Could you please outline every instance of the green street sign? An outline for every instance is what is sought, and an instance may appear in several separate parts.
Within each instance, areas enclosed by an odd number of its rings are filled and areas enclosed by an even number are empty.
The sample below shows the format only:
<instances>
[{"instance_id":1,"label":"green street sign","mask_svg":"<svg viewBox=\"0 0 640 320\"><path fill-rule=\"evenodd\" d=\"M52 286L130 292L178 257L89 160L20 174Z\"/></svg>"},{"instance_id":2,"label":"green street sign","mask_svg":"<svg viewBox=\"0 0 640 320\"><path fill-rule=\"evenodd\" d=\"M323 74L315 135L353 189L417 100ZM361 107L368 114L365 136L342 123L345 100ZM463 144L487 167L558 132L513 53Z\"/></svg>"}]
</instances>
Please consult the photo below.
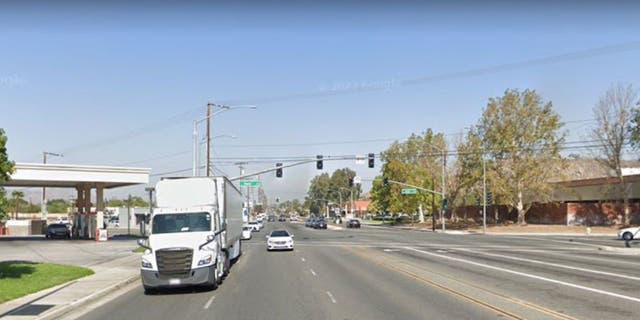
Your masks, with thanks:
<instances>
[{"instance_id":1,"label":"green street sign","mask_svg":"<svg viewBox=\"0 0 640 320\"><path fill-rule=\"evenodd\" d=\"M242 187L247 187L256 188L261 186L261 181L255 180L244 180L239 182L239 186Z\"/></svg>"},{"instance_id":2,"label":"green street sign","mask_svg":"<svg viewBox=\"0 0 640 320\"><path fill-rule=\"evenodd\" d=\"M410 189L403 189L401 190L401 194L417 194L417 190L413 188L408 188Z\"/></svg>"}]
</instances>

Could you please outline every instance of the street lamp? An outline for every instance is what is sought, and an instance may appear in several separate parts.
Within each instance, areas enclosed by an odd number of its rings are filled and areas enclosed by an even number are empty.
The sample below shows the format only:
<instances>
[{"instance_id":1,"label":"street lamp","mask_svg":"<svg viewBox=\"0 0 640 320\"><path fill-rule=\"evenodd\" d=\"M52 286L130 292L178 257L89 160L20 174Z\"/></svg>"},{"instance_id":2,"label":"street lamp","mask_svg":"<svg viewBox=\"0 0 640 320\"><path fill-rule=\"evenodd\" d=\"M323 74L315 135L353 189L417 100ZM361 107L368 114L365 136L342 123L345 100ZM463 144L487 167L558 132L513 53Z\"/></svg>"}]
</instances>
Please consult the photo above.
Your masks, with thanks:
<instances>
[{"instance_id":1,"label":"street lamp","mask_svg":"<svg viewBox=\"0 0 640 320\"><path fill-rule=\"evenodd\" d=\"M42 189L42 196L41 211L42 219L45 220L47 219L46 195L46 189L44 186ZM59 153L61 154L44 151L43 154L43 164L47 164L47 156L50 156L63 157L63 153Z\"/></svg>"},{"instance_id":2,"label":"street lamp","mask_svg":"<svg viewBox=\"0 0 640 320\"><path fill-rule=\"evenodd\" d=\"M203 118L198 120L193 120L193 161L192 176L199 176L198 163L198 138L197 125L202 122L208 120L214 116L223 112L236 109L257 109L257 107L252 105L242 106L232 106L213 104L209 103L208 106L215 106L221 109L210 114Z\"/></svg>"}]
</instances>

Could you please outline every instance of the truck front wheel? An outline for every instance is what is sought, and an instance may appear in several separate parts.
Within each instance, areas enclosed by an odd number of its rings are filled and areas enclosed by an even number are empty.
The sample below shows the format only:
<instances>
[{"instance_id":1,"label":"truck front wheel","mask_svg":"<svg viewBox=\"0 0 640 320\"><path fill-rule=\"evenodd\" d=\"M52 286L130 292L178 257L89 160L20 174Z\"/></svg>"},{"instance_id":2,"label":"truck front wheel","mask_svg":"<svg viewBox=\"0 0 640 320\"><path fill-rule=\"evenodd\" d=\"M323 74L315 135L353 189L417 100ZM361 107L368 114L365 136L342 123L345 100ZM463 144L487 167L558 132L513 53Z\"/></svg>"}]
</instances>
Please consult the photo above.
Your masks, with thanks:
<instances>
[{"instance_id":1,"label":"truck front wheel","mask_svg":"<svg viewBox=\"0 0 640 320\"><path fill-rule=\"evenodd\" d=\"M230 262L229 253L227 252L225 252L224 256L223 277L227 277L229 273L230 267Z\"/></svg>"},{"instance_id":2,"label":"truck front wheel","mask_svg":"<svg viewBox=\"0 0 640 320\"><path fill-rule=\"evenodd\" d=\"M218 288L219 282L217 272L215 265L214 265L210 267L209 272L209 280L207 284L207 287L211 290L215 290Z\"/></svg>"}]
</instances>

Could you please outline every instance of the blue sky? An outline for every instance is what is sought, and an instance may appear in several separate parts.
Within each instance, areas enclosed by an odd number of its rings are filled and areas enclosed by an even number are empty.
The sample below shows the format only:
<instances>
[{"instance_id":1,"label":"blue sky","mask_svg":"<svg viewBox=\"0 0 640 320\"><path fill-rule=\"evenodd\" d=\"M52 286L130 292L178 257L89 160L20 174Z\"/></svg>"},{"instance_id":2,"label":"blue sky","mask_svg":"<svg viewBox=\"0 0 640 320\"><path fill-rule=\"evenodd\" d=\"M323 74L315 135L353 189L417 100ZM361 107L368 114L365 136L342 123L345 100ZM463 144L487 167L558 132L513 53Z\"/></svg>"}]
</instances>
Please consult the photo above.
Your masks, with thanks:
<instances>
[{"instance_id":1,"label":"blue sky","mask_svg":"<svg viewBox=\"0 0 640 320\"><path fill-rule=\"evenodd\" d=\"M234 176L239 168L216 158L352 155L383 151L392 141L427 129L447 133L452 143L465 127L476 123L488 98L501 95L506 88L535 89L547 100L551 100L565 122L570 141L586 138L593 105L613 82L627 82L638 86L640 42L639 8L631 2L619 2L615 7L604 2L518 3L495 1L478 5L468 1L449 5L400 2L395 6L376 3L270 4L247 3L233 6L216 6L193 2L183 6L143 3L132 7L121 1L106 7L70 2L54 7L45 2L36 5L7 4L0 12L0 126L8 132L10 157L17 162L40 162L42 150L66 154L50 162L104 165L126 165L152 168L154 174L191 168L191 121L204 116L206 102L258 105L258 110L233 110L213 118L213 135L234 134L237 139L214 139L214 161L219 169ZM285 170L285 178L276 180L271 173L263 176L269 197L303 197L309 179L318 173L313 165ZM326 172L349 165L365 178L373 178L381 166L371 169L348 162L326 162ZM512 68L490 68L555 56L555 61L518 65ZM107 197L143 193L143 187L110 192ZM274 165L266 162L249 165L249 171ZM489 68L487 72L455 73ZM424 79L408 86L407 79Z\"/></svg>"}]
</instances>

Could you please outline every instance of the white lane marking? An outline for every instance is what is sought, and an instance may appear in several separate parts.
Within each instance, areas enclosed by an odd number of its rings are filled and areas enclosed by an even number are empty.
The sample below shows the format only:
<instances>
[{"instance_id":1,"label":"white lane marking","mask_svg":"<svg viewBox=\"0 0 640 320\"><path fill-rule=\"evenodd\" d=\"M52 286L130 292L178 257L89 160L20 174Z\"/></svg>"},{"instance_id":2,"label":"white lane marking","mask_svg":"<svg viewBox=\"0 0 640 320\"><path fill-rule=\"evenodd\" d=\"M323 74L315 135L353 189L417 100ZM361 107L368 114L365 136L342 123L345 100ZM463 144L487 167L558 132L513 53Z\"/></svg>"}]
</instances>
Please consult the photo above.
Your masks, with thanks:
<instances>
[{"instance_id":1,"label":"white lane marking","mask_svg":"<svg viewBox=\"0 0 640 320\"><path fill-rule=\"evenodd\" d=\"M212 296L207 302L204 306L204 309L209 309L210 306L214 300L215 300L216 296Z\"/></svg>"},{"instance_id":2,"label":"white lane marking","mask_svg":"<svg viewBox=\"0 0 640 320\"><path fill-rule=\"evenodd\" d=\"M575 284L558 280L512 270L476 262L459 258L452 257L425 251L409 247L405 247L405 249L441 258L464 263L486 268L504 272L513 274L525 277L561 285L573 288L591 292L614 297L635 302L640 302L639 298L632 297L607 291Z\"/></svg>"},{"instance_id":3,"label":"white lane marking","mask_svg":"<svg viewBox=\"0 0 640 320\"><path fill-rule=\"evenodd\" d=\"M383 249L384 252L395 252L400 251L400 249Z\"/></svg>"},{"instance_id":4,"label":"white lane marking","mask_svg":"<svg viewBox=\"0 0 640 320\"><path fill-rule=\"evenodd\" d=\"M304 262L306 261L305 258L301 257L301 261Z\"/></svg>"},{"instance_id":5,"label":"white lane marking","mask_svg":"<svg viewBox=\"0 0 640 320\"><path fill-rule=\"evenodd\" d=\"M313 269L310 269L310 271L314 276L318 276L317 275Z\"/></svg>"},{"instance_id":6,"label":"white lane marking","mask_svg":"<svg viewBox=\"0 0 640 320\"><path fill-rule=\"evenodd\" d=\"M565 240L548 239L519 236L511 236L511 238L530 240L534 240L541 241L559 243L569 245L573 244L578 245L593 247L597 248L602 246L603 245L598 245L587 243L576 241L571 238L571 242L569 239Z\"/></svg>"},{"instance_id":7,"label":"white lane marking","mask_svg":"<svg viewBox=\"0 0 640 320\"><path fill-rule=\"evenodd\" d=\"M640 281L640 277L637 277L620 274L616 274L603 271L589 269L553 263L536 260L508 256L500 254L494 254L474 251L469 249L464 249L460 248L459 251L470 252L488 256L497 257L518 261L526 262L544 265L573 270L586 272L620 278L632 280Z\"/></svg>"},{"instance_id":8,"label":"white lane marking","mask_svg":"<svg viewBox=\"0 0 640 320\"><path fill-rule=\"evenodd\" d=\"M331 299L332 303L336 304L337 302L330 291L328 291L326 292L330 299Z\"/></svg>"}]
</instances>

